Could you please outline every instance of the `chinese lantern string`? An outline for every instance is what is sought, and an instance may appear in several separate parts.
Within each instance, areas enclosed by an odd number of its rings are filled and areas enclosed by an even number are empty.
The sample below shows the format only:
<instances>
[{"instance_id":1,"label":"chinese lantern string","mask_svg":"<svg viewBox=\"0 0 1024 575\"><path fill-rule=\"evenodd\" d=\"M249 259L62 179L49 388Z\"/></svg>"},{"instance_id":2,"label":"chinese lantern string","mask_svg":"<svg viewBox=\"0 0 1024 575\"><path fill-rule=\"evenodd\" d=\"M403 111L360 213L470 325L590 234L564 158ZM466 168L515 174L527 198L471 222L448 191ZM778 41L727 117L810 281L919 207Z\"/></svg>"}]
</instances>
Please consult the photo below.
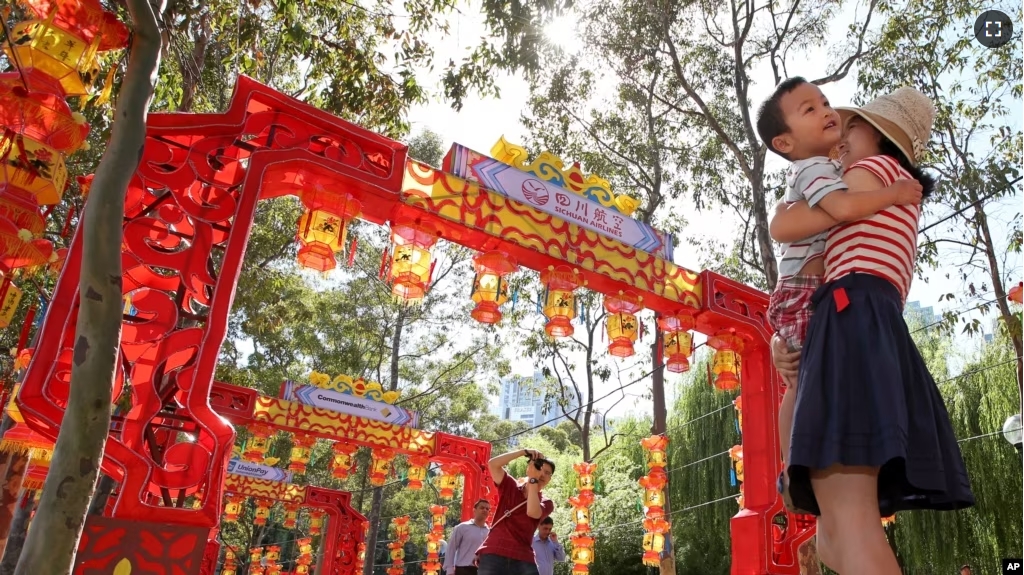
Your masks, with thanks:
<instances>
[{"instance_id":1,"label":"chinese lantern string","mask_svg":"<svg viewBox=\"0 0 1024 575\"><path fill-rule=\"evenodd\" d=\"M13 57L13 62L25 89L28 90L28 85L20 59L13 43L13 39L6 23L11 11L10 6L6 6L3 10L2 17L0 17L0 25L10 49L10 53Z\"/></svg>"}]
</instances>

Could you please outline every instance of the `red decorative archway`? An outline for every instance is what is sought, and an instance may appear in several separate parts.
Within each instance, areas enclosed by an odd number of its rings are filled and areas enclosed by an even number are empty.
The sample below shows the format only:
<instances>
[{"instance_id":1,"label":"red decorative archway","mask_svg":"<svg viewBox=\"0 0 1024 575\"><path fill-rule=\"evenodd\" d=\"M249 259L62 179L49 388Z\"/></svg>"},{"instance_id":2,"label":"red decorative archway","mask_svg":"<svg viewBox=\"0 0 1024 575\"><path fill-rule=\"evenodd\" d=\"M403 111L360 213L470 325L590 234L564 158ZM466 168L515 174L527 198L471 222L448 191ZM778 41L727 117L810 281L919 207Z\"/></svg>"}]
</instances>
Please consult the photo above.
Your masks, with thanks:
<instances>
[{"instance_id":1,"label":"red decorative archway","mask_svg":"<svg viewBox=\"0 0 1024 575\"><path fill-rule=\"evenodd\" d=\"M778 563L810 532L784 533L773 545L772 519L784 511L773 485L780 466L776 426L780 381L769 363L766 295L710 272L695 274L655 255L601 235L460 178L408 160L406 147L242 77L238 82L229 109L223 114L151 114L142 159L127 193L123 250L123 291L131 296L134 311L125 317L115 398L126 375L133 385L133 405L120 426L109 435L103 469L121 484L111 515L118 521L155 522L194 530L215 528L220 517L223 476L234 438L233 428L211 406L215 369L258 200L299 193L313 184L346 191L361 200L364 219L381 225L402 216L433 225L444 239L478 250L503 249L523 265L539 270L561 264L576 268L592 290L613 294L626 289L643 296L643 306L664 314L689 313L696 315L699 330L711 336L728 329L744 339L742 391L746 506L732 521L734 575L798 573L798 565ZM75 331L82 246L80 231L75 236L17 401L28 426L42 435L55 440L66 405ZM486 455L467 448L459 438L439 435L438 448L461 460L485 465ZM204 493L199 509L184 509L182 493ZM175 442L180 430L193 435L195 442Z\"/></svg>"}]
</instances>

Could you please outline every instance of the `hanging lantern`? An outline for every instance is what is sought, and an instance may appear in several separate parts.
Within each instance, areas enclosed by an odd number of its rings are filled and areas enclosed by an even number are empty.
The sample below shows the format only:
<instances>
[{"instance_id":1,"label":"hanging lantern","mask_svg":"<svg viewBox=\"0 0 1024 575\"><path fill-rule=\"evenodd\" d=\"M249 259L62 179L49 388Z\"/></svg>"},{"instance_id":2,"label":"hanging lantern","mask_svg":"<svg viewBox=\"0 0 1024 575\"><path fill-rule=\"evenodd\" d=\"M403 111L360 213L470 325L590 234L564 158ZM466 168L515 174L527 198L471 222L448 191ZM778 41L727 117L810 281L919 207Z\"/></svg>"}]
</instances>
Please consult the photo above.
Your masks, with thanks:
<instances>
[{"instance_id":1,"label":"hanging lantern","mask_svg":"<svg viewBox=\"0 0 1024 575\"><path fill-rule=\"evenodd\" d=\"M574 495L567 500L573 509L573 516L575 523L575 532L579 534L589 533L591 529L590 524L590 516L587 502L581 499L578 495Z\"/></svg>"},{"instance_id":2,"label":"hanging lantern","mask_svg":"<svg viewBox=\"0 0 1024 575\"><path fill-rule=\"evenodd\" d=\"M431 227L415 221L404 219L392 225L391 232L392 247L389 277L393 294L398 298L407 302L416 302L422 300L426 293L432 269L432 254L430 250L439 236Z\"/></svg>"},{"instance_id":3,"label":"hanging lantern","mask_svg":"<svg viewBox=\"0 0 1024 575\"><path fill-rule=\"evenodd\" d=\"M242 455L245 460L250 462L259 463L263 461L269 448L269 440L275 431L267 426L259 424L255 424L248 427L250 435L246 442Z\"/></svg>"},{"instance_id":4,"label":"hanging lantern","mask_svg":"<svg viewBox=\"0 0 1024 575\"><path fill-rule=\"evenodd\" d=\"M302 244L297 256L300 266L323 272L336 268L335 253L342 251L346 242L348 224L361 214L361 203L350 194L327 192L317 183L313 189L302 193L302 200L306 210L298 222L298 238Z\"/></svg>"},{"instance_id":5,"label":"hanging lantern","mask_svg":"<svg viewBox=\"0 0 1024 575\"><path fill-rule=\"evenodd\" d=\"M439 492L439 496L444 499L450 499L454 496L454 492L458 485L458 476L461 472L460 467L456 464L447 463L440 466L440 474L437 481Z\"/></svg>"},{"instance_id":6,"label":"hanging lantern","mask_svg":"<svg viewBox=\"0 0 1024 575\"><path fill-rule=\"evenodd\" d=\"M317 438L308 435L296 433L293 437L292 447L290 451L290 461L288 469L294 473L299 474L305 474L307 466L309 462L311 453L311 449Z\"/></svg>"},{"instance_id":7,"label":"hanging lantern","mask_svg":"<svg viewBox=\"0 0 1024 575\"><path fill-rule=\"evenodd\" d=\"M737 424L742 431L742 396L738 395L733 402L733 404L737 414Z\"/></svg>"},{"instance_id":8,"label":"hanging lantern","mask_svg":"<svg viewBox=\"0 0 1024 575\"><path fill-rule=\"evenodd\" d=\"M420 490L423 486L423 482L426 478L427 474L427 469L426 467L429 463L429 456L421 455L412 455L407 458L408 463L407 476L409 490Z\"/></svg>"},{"instance_id":9,"label":"hanging lantern","mask_svg":"<svg viewBox=\"0 0 1024 575\"><path fill-rule=\"evenodd\" d=\"M282 526L286 529L293 529L296 527L297 523L298 514L301 507L301 504L297 502L290 502L283 505L285 513L285 519Z\"/></svg>"},{"instance_id":10,"label":"hanging lantern","mask_svg":"<svg viewBox=\"0 0 1024 575\"><path fill-rule=\"evenodd\" d=\"M90 127L83 115L72 110L56 85L49 80L49 90L44 87L48 80L41 73L23 72L0 73L0 124L11 131L50 146L62 154L69 154L88 146L86 140Z\"/></svg>"},{"instance_id":11,"label":"hanging lantern","mask_svg":"<svg viewBox=\"0 0 1024 575\"><path fill-rule=\"evenodd\" d=\"M255 499L256 508L255 512L254 525L261 526L265 525L269 517L270 511L274 501L264 498Z\"/></svg>"},{"instance_id":12,"label":"hanging lantern","mask_svg":"<svg viewBox=\"0 0 1024 575\"><path fill-rule=\"evenodd\" d=\"M476 273L473 286L472 299L477 305L471 312L471 317L484 324L496 324L503 318L500 308L508 299L508 285L504 277L516 271L518 267L507 253L500 251L491 251L479 254L472 259Z\"/></svg>"},{"instance_id":13,"label":"hanging lantern","mask_svg":"<svg viewBox=\"0 0 1024 575\"><path fill-rule=\"evenodd\" d=\"M15 269L39 266L48 264L53 253L53 244L48 240L41 238L34 238L31 232L25 229L19 229L13 222L6 218L0 217L0 273L6 274Z\"/></svg>"},{"instance_id":14,"label":"hanging lantern","mask_svg":"<svg viewBox=\"0 0 1024 575\"><path fill-rule=\"evenodd\" d=\"M37 19L17 23L11 31L12 42L4 46L4 51L31 79L30 88L62 91L61 96L83 96L89 93L89 87L99 74L98 53L124 47L128 39L128 30L115 14L104 10L98 0L30 0L24 3Z\"/></svg>"},{"instance_id":15,"label":"hanging lantern","mask_svg":"<svg viewBox=\"0 0 1024 575\"><path fill-rule=\"evenodd\" d=\"M1010 301L1015 303L1020 304L1024 303L1024 282L1020 282L1009 290L1007 297Z\"/></svg>"},{"instance_id":16,"label":"hanging lantern","mask_svg":"<svg viewBox=\"0 0 1024 575\"><path fill-rule=\"evenodd\" d=\"M236 494L230 494L225 497L226 502L223 520L224 522L233 523L237 521L242 511L244 502L246 498L244 495Z\"/></svg>"},{"instance_id":17,"label":"hanging lantern","mask_svg":"<svg viewBox=\"0 0 1024 575\"><path fill-rule=\"evenodd\" d=\"M729 449L729 453L733 466L737 481L742 482L744 481L743 465L743 454L742 445L735 445Z\"/></svg>"},{"instance_id":18,"label":"hanging lantern","mask_svg":"<svg viewBox=\"0 0 1024 575\"><path fill-rule=\"evenodd\" d=\"M408 540L409 534L409 526L410 518L407 514L406 516L395 517L392 521L392 525L396 539L405 541Z\"/></svg>"},{"instance_id":19,"label":"hanging lantern","mask_svg":"<svg viewBox=\"0 0 1024 575\"><path fill-rule=\"evenodd\" d=\"M225 549L225 556L220 575L236 575L237 566L236 559L236 555L232 547L228 546Z\"/></svg>"},{"instance_id":20,"label":"hanging lantern","mask_svg":"<svg viewBox=\"0 0 1024 575\"><path fill-rule=\"evenodd\" d=\"M5 328L9 326L13 320L23 295L22 290L12 283L9 278L4 278L0 287L0 328Z\"/></svg>"},{"instance_id":21,"label":"hanging lantern","mask_svg":"<svg viewBox=\"0 0 1024 575\"><path fill-rule=\"evenodd\" d=\"M325 513L323 510L318 509L310 510L309 517L309 534L314 536L320 534L322 530Z\"/></svg>"},{"instance_id":22,"label":"hanging lantern","mask_svg":"<svg viewBox=\"0 0 1024 575\"><path fill-rule=\"evenodd\" d=\"M267 546L265 557L267 561L267 567L272 566L276 564L280 557L280 546Z\"/></svg>"},{"instance_id":23,"label":"hanging lantern","mask_svg":"<svg viewBox=\"0 0 1024 575\"><path fill-rule=\"evenodd\" d=\"M350 473L354 470L354 463L353 456L358 449L357 445L339 442L332 443L333 457L331 469L332 471L332 477L339 480L343 480L348 478Z\"/></svg>"},{"instance_id":24,"label":"hanging lantern","mask_svg":"<svg viewBox=\"0 0 1024 575\"><path fill-rule=\"evenodd\" d=\"M593 491L595 484L594 477L594 473L597 467L596 463L588 462L581 462L573 465L574 470L577 474L577 488L582 491Z\"/></svg>"},{"instance_id":25,"label":"hanging lantern","mask_svg":"<svg viewBox=\"0 0 1024 575\"><path fill-rule=\"evenodd\" d=\"M378 448L373 450L371 468L369 478L370 483L375 487L380 487L384 485L391 468L391 464L396 455L393 449L387 448Z\"/></svg>"},{"instance_id":26,"label":"hanging lantern","mask_svg":"<svg viewBox=\"0 0 1024 575\"><path fill-rule=\"evenodd\" d=\"M617 296L604 296L604 307L608 315L606 319L606 328L609 339L609 354L616 357L625 358L634 355L634 344L637 339L639 331L639 322L635 314L642 309L642 297L632 292L619 291Z\"/></svg>"},{"instance_id":27,"label":"hanging lantern","mask_svg":"<svg viewBox=\"0 0 1024 575\"><path fill-rule=\"evenodd\" d=\"M644 550L643 561L646 566L658 566L660 563L660 556L664 549L665 538L664 534L670 531L670 524L662 519L658 518L648 518L643 521L645 532L642 545Z\"/></svg>"},{"instance_id":28,"label":"hanging lantern","mask_svg":"<svg viewBox=\"0 0 1024 575\"><path fill-rule=\"evenodd\" d=\"M641 440L641 445L648 452L647 464L649 469L663 469L667 464L667 455L666 451L669 443L669 438L664 435L654 435Z\"/></svg>"},{"instance_id":29,"label":"hanging lantern","mask_svg":"<svg viewBox=\"0 0 1024 575\"><path fill-rule=\"evenodd\" d=\"M443 534L444 530L445 518L448 508L447 506L433 505L429 508L432 518L431 533Z\"/></svg>"},{"instance_id":30,"label":"hanging lantern","mask_svg":"<svg viewBox=\"0 0 1024 575\"><path fill-rule=\"evenodd\" d=\"M895 514L885 517L881 518L881 524L885 527L894 523L896 516Z\"/></svg>"},{"instance_id":31,"label":"hanging lantern","mask_svg":"<svg viewBox=\"0 0 1024 575\"><path fill-rule=\"evenodd\" d=\"M743 339L727 331L723 331L708 339L708 345L716 349L713 359L714 386L720 390L727 391L735 389L739 386L740 366L739 367L740 355L743 349Z\"/></svg>"},{"instance_id":32,"label":"hanging lantern","mask_svg":"<svg viewBox=\"0 0 1024 575\"><path fill-rule=\"evenodd\" d=\"M546 287L544 297L543 313L549 319L544 329L549 336L554 338L569 337L573 334L574 329L571 323L576 316L576 300L574 291L586 283L579 271L565 266L550 266L541 275L541 281Z\"/></svg>"},{"instance_id":33,"label":"hanging lantern","mask_svg":"<svg viewBox=\"0 0 1024 575\"><path fill-rule=\"evenodd\" d=\"M30 194L39 205L54 205L60 202L67 180L68 174L63 155L54 148L30 138L9 131L0 136L0 158L4 159L0 173L0 188L8 189L15 188Z\"/></svg>"},{"instance_id":34,"label":"hanging lantern","mask_svg":"<svg viewBox=\"0 0 1024 575\"><path fill-rule=\"evenodd\" d=\"M587 535L572 535L570 538L572 544L571 560L575 565L572 573L587 573L589 570L585 567L593 563L594 555L594 538ZM583 566L583 569L578 568Z\"/></svg>"},{"instance_id":35,"label":"hanging lantern","mask_svg":"<svg viewBox=\"0 0 1024 575\"><path fill-rule=\"evenodd\" d=\"M667 483L667 479L664 473L659 470L640 478L638 482L645 491L643 501L644 508L647 508L646 516L649 518L661 518L665 515L663 511L665 504L664 488Z\"/></svg>"},{"instance_id":36,"label":"hanging lantern","mask_svg":"<svg viewBox=\"0 0 1024 575\"><path fill-rule=\"evenodd\" d=\"M696 327L696 322L693 316L684 312L663 316L658 319L658 324L663 333L663 354L665 365L665 369L673 373L683 373L689 370L689 359L693 351L693 337L690 331Z\"/></svg>"},{"instance_id":37,"label":"hanging lantern","mask_svg":"<svg viewBox=\"0 0 1024 575\"><path fill-rule=\"evenodd\" d=\"M249 571L250 575L264 575L264 570L262 564L263 547L257 547L250 549L250 562Z\"/></svg>"},{"instance_id":38,"label":"hanging lantern","mask_svg":"<svg viewBox=\"0 0 1024 575\"><path fill-rule=\"evenodd\" d=\"M298 555L295 561L296 565L295 574L305 574L309 573L309 567L312 563L313 559L312 550L312 539L308 537L297 539L296 544L298 548Z\"/></svg>"}]
</instances>

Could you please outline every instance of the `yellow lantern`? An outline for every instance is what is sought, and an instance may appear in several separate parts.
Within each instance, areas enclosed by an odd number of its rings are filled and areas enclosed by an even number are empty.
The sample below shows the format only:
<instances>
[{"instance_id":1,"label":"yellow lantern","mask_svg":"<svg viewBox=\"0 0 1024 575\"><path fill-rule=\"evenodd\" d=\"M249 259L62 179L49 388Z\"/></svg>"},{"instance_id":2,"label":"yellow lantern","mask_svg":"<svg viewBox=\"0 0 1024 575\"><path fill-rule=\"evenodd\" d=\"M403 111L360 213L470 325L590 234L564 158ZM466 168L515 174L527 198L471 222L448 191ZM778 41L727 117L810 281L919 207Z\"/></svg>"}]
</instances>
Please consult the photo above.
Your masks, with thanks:
<instances>
[{"instance_id":1,"label":"yellow lantern","mask_svg":"<svg viewBox=\"0 0 1024 575\"><path fill-rule=\"evenodd\" d=\"M246 498L245 496L237 494L230 494L225 497L226 502L223 520L228 523L232 523L237 521L241 513L243 504Z\"/></svg>"},{"instance_id":2,"label":"yellow lantern","mask_svg":"<svg viewBox=\"0 0 1024 575\"><path fill-rule=\"evenodd\" d=\"M458 475L461 471L460 467L456 464L444 464L440 466L440 474L437 480L440 498L450 499L454 496L454 492L458 485Z\"/></svg>"},{"instance_id":3,"label":"yellow lantern","mask_svg":"<svg viewBox=\"0 0 1024 575\"><path fill-rule=\"evenodd\" d=\"M715 375L714 384L719 390L726 391L736 389L739 385L740 368L739 363L739 354L743 348L743 340L729 331L725 330L708 339L708 345L716 349L713 359L713 365L712 370Z\"/></svg>"},{"instance_id":4,"label":"yellow lantern","mask_svg":"<svg viewBox=\"0 0 1024 575\"><path fill-rule=\"evenodd\" d=\"M321 533L323 526L323 520L326 513L322 510L316 509L310 511L309 516L310 521L309 532L310 535L318 535Z\"/></svg>"},{"instance_id":5,"label":"yellow lantern","mask_svg":"<svg viewBox=\"0 0 1024 575\"><path fill-rule=\"evenodd\" d=\"M280 557L280 546L269 546L267 548L265 556L269 565L275 564Z\"/></svg>"},{"instance_id":6,"label":"yellow lantern","mask_svg":"<svg viewBox=\"0 0 1024 575\"><path fill-rule=\"evenodd\" d=\"M357 445L339 442L335 442L332 446L333 453L332 468L332 477L339 480L347 479L349 475L354 468L353 463L353 456L358 449Z\"/></svg>"},{"instance_id":7,"label":"yellow lantern","mask_svg":"<svg viewBox=\"0 0 1024 575\"><path fill-rule=\"evenodd\" d=\"M20 134L5 134L0 137L0 158L4 158L0 172L0 187L14 187L22 189L34 196L38 205L54 205L60 203L66 185L68 174L63 155L54 148Z\"/></svg>"},{"instance_id":8,"label":"yellow lantern","mask_svg":"<svg viewBox=\"0 0 1024 575\"><path fill-rule=\"evenodd\" d=\"M247 439L242 455L245 460L256 463L262 462L269 448L269 440L274 432L272 428L259 424L255 424L248 427L251 436Z\"/></svg>"},{"instance_id":9,"label":"yellow lantern","mask_svg":"<svg viewBox=\"0 0 1024 575\"><path fill-rule=\"evenodd\" d=\"M541 275L541 282L546 286L543 311L545 315L549 320L545 326L546 333L552 338L569 337L575 332L571 322L576 316L576 301L574 292L578 287L585 285L585 281L579 271L565 266L550 266Z\"/></svg>"},{"instance_id":10,"label":"yellow lantern","mask_svg":"<svg viewBox=\"0 0 1024 575\"><path fill-rule=\"evenodd\" d=\"M683 373L689 370L689 357L693 351L693 336L688 332L696 327L696 322L693 316L683 311L675 314L663 316L658 319L658 324L663 333L663 353L665 365L665 369L673 373Z\"/></svg>"},{"instance_id":11,"label":"yellow lantern","mask_svg":"<svg viewBox=\"0 0 1024 575\"><path fill-rule=\"evenodd\" d=\"M448 506L433 505L429 507L432 518L432 522L431 533L443 534L446 514L448 510Z\"/></svg>"},{"instance_id":12,"label":"yellow lantern","mask_svg":"<svg viewBox=\"0 0 1024 575\"><path fill-rule=\"evenodd\" d=\"M236 575L237 566L236 559L236 555L233 549L229 546L225 548L225 558L220 575Z\"/></svg>"},{"instance_id":13,"label":"yellow lantern","mask_svg":"<svg viewBox=\"0 0 1024 575\"><path fill-rule=\"evenodd\" d=\"M393 449L387 448L379 448L373 450L373 454L369 479L372 486L379 487L383 486L390 471L391 464L396 455Z\"/></svg>"},{"instance_id":14,"label":"yellow lantern","mask_svg":"<svg viewBox=\"0 0 1024 575\"><path fill-rule=\"evenodd\" d=\"M286 529L293 529L296 527L298 515L301 506L300 502L284 503L285 519L282 526Z\"/></svg>"},{"instance_id":15,"label":"yellow lantern","mask_svg":"<svg viewBox=\"0 0 1024 575\"><path fill-rule=\"evenodd\" d=\"M608 315L606 321L606 328L609 339L609 354L616 357L625 358L635 354L633 344L637 340L639 331L639 322L635 314L642 309L641 302L643 298L632 292L619 291L617 296L604 296L604 307Z\"/></svg>"},{"instance_id":16,"label":"yellow lantern","mask_svg":"<svg viewBox=\"0 0 1024 575\"><path fill-rule=\"evenodd\" d=\"M297 256L301 266L324 272L336 268L335 254L343 249L347 234L347 225L361 214L361 203L351 194L326 191L321 184L317 183L302 193L302 201L306 210L299 220L297 237L302 244Z\"/></svg>"},{"instance_id":17,"label":"yellow lantern","mask_svg":"<svg viewBox=\"0 0 1024 575\"><path fill-rule=\"evenodd\" d=\"M744 482L743 465L743 456L742 445L736 445L729 449L729 455L732 460L737 480L740 482Z\"/></svg>"},{"instance_id":18,"label":"yellow lantern","mask_svg":"<svg viewBox=\"0 0 1024 575\"><path fill-rule=\"evenodd\" d=\"M596 464L591 462L581 462L573 465L574 470L577 474L577 488L582 491L593 491L595 483L593 474L596 469Z\"/></svg>"},{"instance_id":19,"label":"yellow lantern","mask_svg":"<svg viewBox=\"0 0 1024 575\"><path fill-rule=\"evenodd\" d=\"M663 469L667 464L667 447L670 439L664 435L654 435L641 440L641 445L648 452L647 464L649 469Z\"/></svg>"},{"instance_id":20,"label":"yellow lantern","mask_svg":"<svg viewBox=\"0 0 1024 575\"><path fill-rule=\"evenodd\" d=\"M498 251L491 251L486 253L479 254L473 258L473 264L476 271L472 295L472 300L477 304L471 313L471 317L484 324L496 324L503 318L500 308L508 299L508 285L504 278L519 268L506 252Z\"/></svg>"},{"instance_id":21,"label":"yellow lantern","mask_svg":"<svg viewBox=\"0 0 1024 575\"><path fill-rule=\"evenodd\" d=\"M271 500L264 498L257 498L255 501L256 505L255 516L253 523L258 526L262 526L265 525L269 517L270 511L273 504Z\"/></svg>"},{"instance_id":22,"label":"yellow lantern","mask_svg":"<svg viewBox=\"0 0 1024 575\"><path fill-rule=\"evenodd\" d=\"M570 498L570 504L573 505L573 513L575 524L575 529L577 533L586 533L590 531L590 516L588 507L582 505L576 496Z\"/></svg>"},{"instance_id":23,"label":"yellow lantern","mask_svg":"<svg viewBox=\"0 0 1024 575\"><path fill-rule=\"evenodd\" d=\"M262 547L258 547L250 549L250 574L263 574L263 569L261 563L262 559L263 549Z\"/></svg>"},{"instance_id":24,"label":"yellow lantern","mask_svg":"<svg viewBox=\"0 0 1024 575\"><path fill-rule=\"evenodd\" d=\"M311 449L317 439L315 437L297 433L293 435L293 444L290 453L290 457L289 470L297 474L305 474L307 465L310 459Z\"/></svg>"},{"instance_id":25,"label":"yellow lantern","mask_svg":"<svg viewBox=\"0 0 1024 575\"><path fill-rule=\"evenodd\" d=\"M573 547L571 555L571 560L574 564L586 566L592 564L594 556L593 550L594 542L593 537L585 535L574 535L570 537Z\"/></svg>"},{"instance_id":26,"label":"yellow lantern","mask_svg":"<svg viewBox=\"0 0 1024 575\"><path fill-rule=\"evenodd\" d=\"M665 538L663 534L658 532L645 532L643 539L643 563L647 566L660 566L660 555L664 549Z\"/></svg>"},{"instance_id":27,"label":"yellow lantern","mask_svg":"<svg viewBox=\"0 0 1024 575\"><path fill-rule=\"evenodd\" d=\"M415 302L423 299L427 290L433 265L431 249L439 234L425 224L406 219L392 225L391 239L393 244L389 274L389 282L392 286L392 293L398 298L407 302Z\"/></svg>"},{"instance_id":28,"label":"yellow lantern","mask_svg":"<svg viewBox=\"0 0 1024 575\"><path fill-rule=\"evenodd\" d=\"M409 466L407 470L408 488L411 490L418 490L422 489L424 480L426 479L427 471L426 467L429 463L429 457L424 455L414 455L408 457L407 461Z\"/></svg>"},{"instance_id":29,"label":"yellow lantern","mask_svg":"<svg viewBox=\"0 0 1024 575\"><path fill-rule=\"evenodd\" d=\"M363 541L357 544L356 571L357 573L361 572L364 566L365 561L366 545Z\"/></svg>"},{"instance_id":30,"label":"yellow lantern","mask_svg":"<svg viewBox=\"0 0 1024 575\"><path fill-rule=\"evenodd\" d=\"M409 527L410 517L406 515L406 516L395 517L392 521L392 525L396 539L406 541L409 536Z\"/></svg>"},{"instance_id":31,"label":"yellow lantern","mask_svg":"<svg viewBox=\"0 0 1024 575\"><path fill-rule=\"evenodd\" d=\"M4 328L9 326L13 320L23 295L23 291L10 281L4 281L2 291L0 295L0 328Z\"/></svg>"}]
</instances>

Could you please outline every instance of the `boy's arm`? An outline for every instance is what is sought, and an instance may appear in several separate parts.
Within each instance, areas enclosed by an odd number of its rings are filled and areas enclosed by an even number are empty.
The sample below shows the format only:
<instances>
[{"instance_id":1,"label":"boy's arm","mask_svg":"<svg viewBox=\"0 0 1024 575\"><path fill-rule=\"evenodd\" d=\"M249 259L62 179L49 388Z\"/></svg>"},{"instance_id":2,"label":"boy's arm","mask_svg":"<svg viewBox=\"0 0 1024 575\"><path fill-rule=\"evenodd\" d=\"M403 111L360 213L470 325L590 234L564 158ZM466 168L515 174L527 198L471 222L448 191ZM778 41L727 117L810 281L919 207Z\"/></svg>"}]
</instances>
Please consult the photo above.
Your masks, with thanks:
<instances>
[{"instance_id":1,"label":"boy's arm","mask_svg":"<svg viewBox=\"0 0 1024 575\"><path fill-rule=\"evenodd\" d=\"M770 226L770 234L776 242L796 242L827 230L842 222L854 221L874 214L893 205L920 203L921 185L915 180L899 180L889 187L881 188L883 182L869 170L855 167L844 175L843 180L849 187L849 191L844 193L828 193L821 196L813 207L806 201L778 205Z\"/></svg>"}]
</instances>

